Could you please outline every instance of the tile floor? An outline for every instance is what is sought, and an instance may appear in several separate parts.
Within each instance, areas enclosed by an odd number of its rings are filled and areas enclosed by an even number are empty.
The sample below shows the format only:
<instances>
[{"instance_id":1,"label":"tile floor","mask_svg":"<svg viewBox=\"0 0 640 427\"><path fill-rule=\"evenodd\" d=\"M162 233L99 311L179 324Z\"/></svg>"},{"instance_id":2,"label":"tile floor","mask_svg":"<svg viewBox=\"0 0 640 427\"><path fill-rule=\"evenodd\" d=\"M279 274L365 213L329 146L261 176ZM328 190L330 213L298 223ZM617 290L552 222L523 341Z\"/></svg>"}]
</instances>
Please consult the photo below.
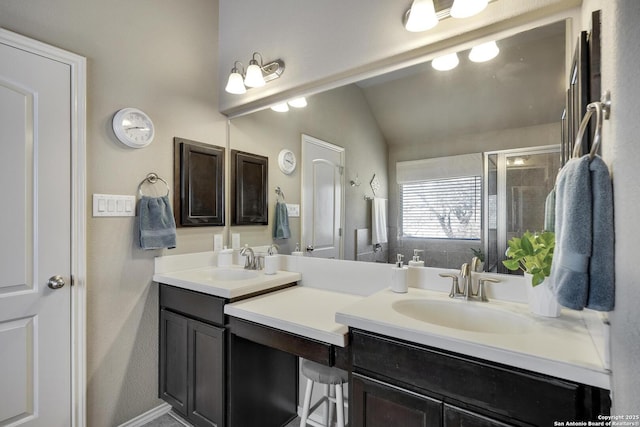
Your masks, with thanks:
<instances>
[{"instance_id":1,"label":"tile floor","mask_svg":"<svg viewBox=\"0 0 640 427\"><path fill-rule=\"evenodd\" d=\"M144 425L143 427L181 427L190 426L190 424L183 420L179 421L175 415L170 414L166 414ZM298 417L290 422L286 427L299 427L300 423L300 418Z\"/></svg>"}]
</instances>

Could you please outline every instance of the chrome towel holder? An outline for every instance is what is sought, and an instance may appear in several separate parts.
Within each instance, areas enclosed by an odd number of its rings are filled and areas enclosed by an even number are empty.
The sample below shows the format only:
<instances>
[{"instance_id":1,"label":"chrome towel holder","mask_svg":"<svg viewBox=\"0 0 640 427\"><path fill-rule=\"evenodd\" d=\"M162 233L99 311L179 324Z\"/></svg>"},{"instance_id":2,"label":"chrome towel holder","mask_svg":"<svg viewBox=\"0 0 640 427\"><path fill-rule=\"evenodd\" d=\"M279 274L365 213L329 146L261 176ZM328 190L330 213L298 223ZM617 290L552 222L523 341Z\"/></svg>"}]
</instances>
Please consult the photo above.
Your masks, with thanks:
<instances>
[{"instance_id":1,"label":"chrome towel holder","mask_svg":"<svg viewBox=\"0 0 640 427\"><path fill-rule=\"evenodd\" d=\"M603 95L601 101L589 103L586 107L586 112L580 124L576 138L572 154L572 158L576 158L580 156L581 145L585 131L594 112L596 113L596 128L594 136L594 140L589 155L591 161L594 158L599 148L601 142L602 122L609 119L611 106L610 91L606 91Z\"/></svg>"},{"instance_id":2,"label":"chrome towel holder","mask_svg":"<svg viewBox=\"0 0 640 427\"><path fill-rule=\"evenodd\" d=\"M155 173L151 172L139 183L138 188L138 192L139 196L143 196L142 190L142 186L146 183L148 183L152 185L156 184L158 181L162 181L165 184L167 192L164 196L168 196L170 191L168 183L162 178Z\"/></svg>"}]
</instances>

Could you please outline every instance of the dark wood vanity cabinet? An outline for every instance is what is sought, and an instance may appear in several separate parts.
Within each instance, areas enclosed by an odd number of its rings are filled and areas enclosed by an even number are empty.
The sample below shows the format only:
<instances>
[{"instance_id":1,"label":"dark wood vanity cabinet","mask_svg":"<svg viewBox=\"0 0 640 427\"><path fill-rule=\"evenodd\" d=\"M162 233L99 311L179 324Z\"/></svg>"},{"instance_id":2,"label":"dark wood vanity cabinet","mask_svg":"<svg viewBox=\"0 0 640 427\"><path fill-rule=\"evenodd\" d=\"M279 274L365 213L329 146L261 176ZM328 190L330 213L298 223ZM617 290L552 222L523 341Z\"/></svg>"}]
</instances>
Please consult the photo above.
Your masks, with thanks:
<instances>
[{"instance_id":1,"label":"dark wood vanity cabinet","mask_svg":"<svg viewBox=\"0 0 640 427\"><path fill-rule=\"evenodd\" d=\"M610 411L610 402L607 390L543 375L363 331L351 329L351 339L353 363L351 407L354 427L374 427L386 425L419 426L478 426L553 426L555 421L578 421L597 420L598 414L607 415Z\"/></svg>"},{"instance_id":2,"label":"dark wood vanity cabinet","mask_svg":"<svg viewBox=\"0 0 640 427\"><path fill-rule=\"evenodd\" d=\"M160 322L159 381L160 397L172 405L175 411L196 426L214 426L221 427L225 425L225 328L219 320L224 318L223 309L224 299L160 285Z\"/></svg>"},{"instance_id":3,"label":"dark wood vanity cabinet","mask_svg":"<svg viewBox=\"0 0 640 427\"><path fill-rule=\"evenodd\" d=\"M296 416L297 405L298 361L297 356L262 344L258 338L234 334L232 318L224 315L224 306L229 300L160 283L159 386L159 397L169 403L175 411L196 427L248 427L252 426L277 427L285 425Z\"/></svg>"}]
</instances>

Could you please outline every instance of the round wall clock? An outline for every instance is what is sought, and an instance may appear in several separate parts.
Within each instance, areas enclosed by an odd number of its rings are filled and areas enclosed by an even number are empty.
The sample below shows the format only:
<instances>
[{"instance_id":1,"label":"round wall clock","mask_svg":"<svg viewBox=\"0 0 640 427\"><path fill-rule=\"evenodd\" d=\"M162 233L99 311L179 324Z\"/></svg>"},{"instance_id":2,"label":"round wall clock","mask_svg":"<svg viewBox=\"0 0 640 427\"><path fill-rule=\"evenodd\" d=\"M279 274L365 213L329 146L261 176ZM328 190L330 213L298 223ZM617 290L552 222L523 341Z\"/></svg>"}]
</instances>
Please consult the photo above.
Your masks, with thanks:
<instances>
[{"instance_id":1,"label":"round wall clock","mask_svg":"<svg viewBox=\"0 0 640 427\"><path fill-rule=\"evenodd\" d=\"M148 115L139 109L133 108L123 108L115 113L112 123L114 132L119 141L128 146L134 148L143 148L151 143L154 137L154 124Z\"/></svg>"},{"instance_id":2,"label":"round wall clock","mask_svg":"<svg viewBox=\"0 0 640 427\"><path fill-rule=\"evenodd\" d=\"M278 157L278 164L281 171L286 174L291 174L295 170L296 166L296 159L295 155L292 151L287 149L280 150Z\"/></svg>"}]
</instances>

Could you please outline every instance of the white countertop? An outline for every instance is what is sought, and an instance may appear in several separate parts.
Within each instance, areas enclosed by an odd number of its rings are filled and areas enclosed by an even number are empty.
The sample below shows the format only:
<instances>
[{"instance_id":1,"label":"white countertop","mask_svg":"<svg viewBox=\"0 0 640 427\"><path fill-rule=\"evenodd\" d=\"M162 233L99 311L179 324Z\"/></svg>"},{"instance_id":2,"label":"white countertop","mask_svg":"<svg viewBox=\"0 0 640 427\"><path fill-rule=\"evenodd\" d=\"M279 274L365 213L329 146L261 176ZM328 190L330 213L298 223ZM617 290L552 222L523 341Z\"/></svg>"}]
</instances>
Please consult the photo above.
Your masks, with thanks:
<instances>
[{"instance_id":1,"label":"white countertop","mask_svg":"<svg viewBox=\"0 0 640 427\"><path fill-rule=\"evenodd\" d=\"M258 292L267 290L290 283L299 281L302 278L300 273L285 271L277 271L277 273L272 275L266 275L263 270L255 271L255 277L241 280L222 280L214 277L216 271L221 270L216 267L199 267L190 269L159 273L154 274L153 279L154 281L212 295L231 299ZM231 267L226 267L223 269L243 271L242 267L236 266Z\"/></svg>"},{"instance_id":2,"label":"white countertop","mask_svg":"<svg viewBox=\"0 0 640 427\"><path fill-rule=\"evenodd\" d=\"M261 324L309 338L343 347L348 344L348 327L335 321L336 312L361 300L361 296L301 286L296 286L225 305L225 314Z\"/></svg>"},{"instance_id":3,"label":"white countertop","mask_svg":"<svg viewBox=\"0 0 640 427\"><path fill-rule=\"evenodd\" d=\"M335 318L338 323L404 340L410 341L557 377L603 388L610 389L610 373L605 369L592 336L586 326L586 317L597 315L592 312L578 312L565 309L559 318L545 318L530 314L527 305L523 304L493 300L487 303L449 299L446 293L410 288L406 295L383 290L349 306L338 309ZM511 333L497 333L475 332L436 325L403 315L392 308L394 302L417 298L434 299L447 301L453 304L480 304L484 307L500 310L527 317L525 332Z\"/></svg>"}]
</instances>

